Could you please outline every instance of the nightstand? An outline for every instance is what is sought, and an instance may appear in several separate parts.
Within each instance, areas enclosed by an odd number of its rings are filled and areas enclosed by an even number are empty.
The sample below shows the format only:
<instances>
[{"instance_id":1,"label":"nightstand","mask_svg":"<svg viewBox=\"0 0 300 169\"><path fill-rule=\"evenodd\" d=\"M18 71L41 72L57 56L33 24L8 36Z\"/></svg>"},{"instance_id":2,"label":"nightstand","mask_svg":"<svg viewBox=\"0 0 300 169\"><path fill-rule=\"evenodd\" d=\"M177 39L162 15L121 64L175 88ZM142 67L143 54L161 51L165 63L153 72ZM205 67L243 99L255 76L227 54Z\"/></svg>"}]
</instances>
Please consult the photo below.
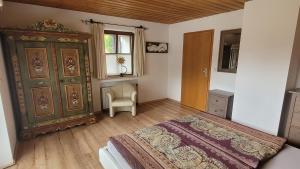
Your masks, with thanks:
<instances>
[{"instance_id":1,"label":"nightstand","mask_svg":"<svg viewBox=\"0 0 300 169\"><path fill-rule=\"evenodd\" d=\"M231 119L233 102L234 94L231 92L229 92L221 90L215 89L217 90L211 90L209 91L208 106L208 113L224 118Z\"/></svg>"}]
</instances>

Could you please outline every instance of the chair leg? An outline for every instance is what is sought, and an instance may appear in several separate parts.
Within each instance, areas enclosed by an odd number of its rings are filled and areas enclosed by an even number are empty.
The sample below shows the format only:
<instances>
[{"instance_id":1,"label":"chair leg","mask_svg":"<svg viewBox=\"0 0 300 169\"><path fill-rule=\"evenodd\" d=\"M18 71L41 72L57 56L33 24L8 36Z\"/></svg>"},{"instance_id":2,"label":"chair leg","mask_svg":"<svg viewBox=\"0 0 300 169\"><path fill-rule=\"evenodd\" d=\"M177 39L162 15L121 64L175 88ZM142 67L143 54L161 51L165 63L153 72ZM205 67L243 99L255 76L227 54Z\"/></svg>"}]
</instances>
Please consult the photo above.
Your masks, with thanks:
<instances>
[{"instance_id":1,"label":"chair leg","mask_svg":"<svg viewBox=\"0 0 300 169\"><path fill-rule=\"evenodd\" d=\"M136 116L136 106L132 106L132 116Z\"/></svg>"},{"instance_id":2,"label":"chair leg","mask_svg":"<svg viewBox=\"0 0 300 169\"><path fill-rule=\"evenodd\" d=\"M109 110L110 117L114 117L114 112L113 107L110 107Z\"/></svg>"}]
</instances>

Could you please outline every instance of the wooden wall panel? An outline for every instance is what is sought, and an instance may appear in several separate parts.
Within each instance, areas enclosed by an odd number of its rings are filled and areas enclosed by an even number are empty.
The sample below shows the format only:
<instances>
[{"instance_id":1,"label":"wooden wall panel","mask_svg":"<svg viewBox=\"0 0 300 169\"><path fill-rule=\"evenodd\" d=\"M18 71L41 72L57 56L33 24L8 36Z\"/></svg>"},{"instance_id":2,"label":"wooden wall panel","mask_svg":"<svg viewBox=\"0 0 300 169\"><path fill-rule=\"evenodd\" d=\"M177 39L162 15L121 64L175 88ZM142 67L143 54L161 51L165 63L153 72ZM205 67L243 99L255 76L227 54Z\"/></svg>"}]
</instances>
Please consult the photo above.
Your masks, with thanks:
<instances>
[{"instance_id":1,"label":"wooden wall panel","mask_svg":"<svg viewBox=\"0 0 300 169\"><path fill-rule=\"evenodd\" d=\"M170 24L207 16L231 11L241 9L244 7L244 0L150 0L152 1L146 0L7 0L9 1L53 7L95 13L106 15L122 17L163 23Z\"/></svg>"}]
</instances>

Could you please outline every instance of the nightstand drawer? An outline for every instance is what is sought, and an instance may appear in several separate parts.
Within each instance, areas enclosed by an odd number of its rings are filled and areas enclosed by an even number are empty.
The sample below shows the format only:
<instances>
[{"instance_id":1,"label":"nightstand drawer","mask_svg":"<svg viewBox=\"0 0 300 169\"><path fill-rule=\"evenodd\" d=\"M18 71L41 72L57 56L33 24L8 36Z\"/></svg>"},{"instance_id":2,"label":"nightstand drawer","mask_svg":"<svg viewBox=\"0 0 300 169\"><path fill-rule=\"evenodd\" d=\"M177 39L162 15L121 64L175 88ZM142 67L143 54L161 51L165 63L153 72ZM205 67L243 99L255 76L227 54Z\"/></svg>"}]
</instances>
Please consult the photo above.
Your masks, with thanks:
<instances>
[{"instance_id":1,"label":"nightstand drawer","mask_svg":"<svg viewBox=\"0 0 300 169\"><path fill-rule=\"evenodd\" d=\"M300 98L298 95L295 99L294 110L293 108L294 112L295 113L300 113Z\"/></svg>"},{"instance_id":2,"label":"nightstand drawer","mask_svg":"<svg viewBox=\"0 0 300 169\"><path fill-rule=\"evenodd\" d=\"M292 118L291 124L292 126L296 126L300 128L300 113L294 113L293 116L293 120Z\"/></svg>"},{"instance_id":3,"label":"nightstand drawer","mask_svg":"<svg viewBox=\"0 0 300 169\"><path fill-rule=\"evenodd\" d=\"M218 106L213 104L210 104L208 109L208 113L221 117L225 118L226 116L226 114L227 110L223 107Z\"/></svg>"},{"instance_id":4,"label":"nightstand drawer","mask_svg":"<svg viewBox=\"0 0 300 169\"><path fill-rule=\"evenodd\" d=\"M227 105L227 99L219 96L214 95L210 95L209 98L209 104L212 104L217 105L221 107L226 107Z\"/></svg>"},{"instance_id":5,"label":"nightstand drawer","mask_svg":"<svg viewBox=\"0 0 300 169\"><path fill-rule=\"evenodd\" d=\"M291 126L288 139L289 141L290 142L296 144L298 144L299 146L300 142L300 129L299 127Z\"/></svg>"},{"instance_id":6,"label":"nightstand drawer","mask_svg":"<svg viewBox=\"0 0 300 169\"><path fill-rule=\"evenodd\" d=\"M300 146L300 89L298 88L289 91L286 96L286 100L285 100L284 104L286 104L288 108L288 110L283 113L285 115L281 118L283 118L284 130L284 136L289 140L287 141L295 145Z\"/></svg>"}]
</instances>

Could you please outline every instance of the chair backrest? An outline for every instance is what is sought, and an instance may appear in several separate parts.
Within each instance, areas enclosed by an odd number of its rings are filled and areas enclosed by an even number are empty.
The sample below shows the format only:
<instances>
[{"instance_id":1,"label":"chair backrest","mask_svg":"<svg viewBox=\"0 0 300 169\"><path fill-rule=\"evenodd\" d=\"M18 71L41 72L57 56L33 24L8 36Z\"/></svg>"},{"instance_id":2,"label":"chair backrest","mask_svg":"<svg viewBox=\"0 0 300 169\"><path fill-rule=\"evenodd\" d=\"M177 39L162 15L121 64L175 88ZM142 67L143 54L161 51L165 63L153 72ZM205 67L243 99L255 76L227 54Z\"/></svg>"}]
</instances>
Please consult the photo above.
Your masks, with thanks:
<instances>
[{"instance_id":1,"label":"chair backrest","mask_svg":"<svg viewBox=\"0 0 300 169\"><path fill-rule=\"evenodd\" d=\"M115 85L111 87L110 86L110 90L114 93L115 97L120 98L127 97L131 97L131 93L134 91L136 91L136 87L132 84L128 83L124 83L116 85Z\"/></svg>"}]
</instances>

